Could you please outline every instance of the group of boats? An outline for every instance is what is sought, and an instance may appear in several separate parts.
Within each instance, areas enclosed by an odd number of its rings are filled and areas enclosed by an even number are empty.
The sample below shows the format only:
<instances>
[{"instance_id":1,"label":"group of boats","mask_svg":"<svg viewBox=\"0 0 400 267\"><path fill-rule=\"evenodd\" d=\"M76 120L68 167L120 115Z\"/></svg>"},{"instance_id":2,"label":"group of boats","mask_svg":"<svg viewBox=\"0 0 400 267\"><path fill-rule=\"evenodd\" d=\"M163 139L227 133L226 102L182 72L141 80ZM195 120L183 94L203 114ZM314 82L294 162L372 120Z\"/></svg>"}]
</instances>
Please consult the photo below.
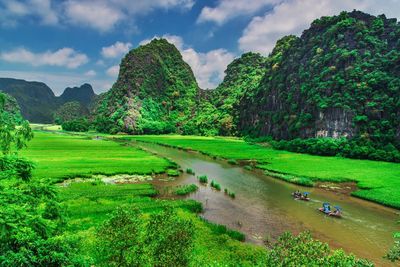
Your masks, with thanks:
<instances>
[{"instance_id":1,"label":"group of boats","mask_svg":"<svg viewBox=\"0 0 400 267\"><path fill-rule=\"evenodd\" d=\"M326 202L324 202L321 208L317 209L321 212L329 216L340 218L342 217L342 211L341 207L337 206L333 206L334 210L331 209L331 207L330 203ZM309 198L310 193L308 192L303 192L303 193L298 190L294 192L293 191L292 195L295 200L310 201L310 196Z\"/></svg>"}]
</instances>

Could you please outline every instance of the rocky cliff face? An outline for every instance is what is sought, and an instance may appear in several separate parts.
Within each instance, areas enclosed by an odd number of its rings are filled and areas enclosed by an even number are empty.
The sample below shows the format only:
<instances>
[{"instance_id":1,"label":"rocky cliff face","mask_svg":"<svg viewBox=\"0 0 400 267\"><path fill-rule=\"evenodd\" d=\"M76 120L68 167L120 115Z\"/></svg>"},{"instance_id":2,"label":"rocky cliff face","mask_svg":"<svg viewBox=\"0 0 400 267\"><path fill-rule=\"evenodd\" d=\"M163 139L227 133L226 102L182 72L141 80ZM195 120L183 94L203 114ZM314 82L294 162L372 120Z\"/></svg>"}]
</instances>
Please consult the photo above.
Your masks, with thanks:
<instances>
[{"instance_id":1,"label":"rocky cliff face","mask_svg":"<svg viewBox=\"0 0 400 267\"><path fill-rule=\"evenodd\" d=\"M112 89L103 96L101 101L96 109L99 121L110 117L114 124L112 131L122 131L132 133L156 133L179 132L194 113L199 90L198 86L192 71L188 64L184 62L181 55L174 45L170 44L164 39L155 39L148 44L132 50L124 57L120 65L120 70L118 78Z\"/></svg>"},{"instance_id":2,"label":"rocky cliff face","mask_svg":"<svg viewBox=\"0 0 400 267\"><path fill-rule=\"evenodd\" d=\"M240 117L238 126L242 134L261 135L271 135L278 139L285 139L315 137L362 137L375 141L386 143L399 142L398 130L400 123L399 115L400 103L400 27L396 20L380 16L376 17L360 12L355 11L350 13L344 12L337 16L324 17L313 22L309 30L304 31L301 37L289 36L280 40L267 60L264 77L256 89L243 97L240 103Z\"/></svg>"}]
</instances>

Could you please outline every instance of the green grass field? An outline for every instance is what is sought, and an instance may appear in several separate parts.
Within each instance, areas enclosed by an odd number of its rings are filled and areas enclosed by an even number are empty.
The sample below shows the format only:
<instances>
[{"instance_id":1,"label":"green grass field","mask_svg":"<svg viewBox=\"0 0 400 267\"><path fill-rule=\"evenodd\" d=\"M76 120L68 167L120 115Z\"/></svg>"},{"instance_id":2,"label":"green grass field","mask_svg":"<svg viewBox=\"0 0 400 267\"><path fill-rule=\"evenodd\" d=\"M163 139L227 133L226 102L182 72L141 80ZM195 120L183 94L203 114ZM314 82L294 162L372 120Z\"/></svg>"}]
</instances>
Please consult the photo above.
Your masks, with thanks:
<instances>
[{"instance_id":1,"label":"green grass field","mask_svg":"<svg viewBox=\"0 0 400 267\"><path fill-rule=\"evenodd\" d=\"M196 229L196 233L194 243L193 257L191 261L193 266L205 266L210 264L210 262L215 263L215 266L226 266L223 264L239 264L242 266L252 266L266 258L267 250L261 247L255 246L237 241L229 236L226 228L216 226L200 219L195 213L201 211L201 204L193 200L161 200L152 198L156 192L151 184L135 184L115 185L93 184L89 182L83 183L73 183L69 186L60 188L60 199L65 210L68 220L67 230L69 234L80 238L80 249L84 256L90 261L95 253L95 233L100 224L118 207L122 206L127 209L136 208L145 214L157 212L167 207L173 207L178 209L178 215L193 222Z\"/></svg>"},{"instance_id":2,"label":"green grass field","mask_svg":"<svg viewBox=\"0 0 400 267\"><path fill-rule=\"evenodd\" d=\"M58 181L68 178L79 176L86 176L94 174L104 174L109 175L122 173L133 174L143 174L160 173L171 167L171 163L167 160L153 155L134 147L124 145L116 142L103 140L97 140L82 136L75 136L58 133L48 133L36 131L34 139L28 143L28 148L20 152L21 156L25 157L37 164L33 174L37 178L49 178Z\"/></svg>"},{"instance_id":3,"label":"green grass field","mask_svg":"<svg viewBox=\"0 0 400 267\"><path fill-rule=\"evenodd\" d=\"M229 263L233 265L238 263L242 266L253 266L266 258L267 252L265 248L256 246L238 241L233 238L237 233L204 221L197 214L201 209L201 204L193 200L164 200L155 198L157 192L152 185L147 183L110 185L99 181L92 181L85 182L73 182L67 186L57 186L59 193L59 199L66 216L66 235L79 240L79 251L87 260L88 266L92 263L96 248L95 243L96 239L95 234L98 228L110 215L117 207L138 208L145 215L163 210L166 207L172 207L178 210L178 215L186 219L192 220L196 228L192 262L194 266L209 265L222 266ZM125 173L145 174L153 172L163 172L174 165L168 161L131 146L124 146L121 142L89 139L89 137L69 135L58 132L51 133L36 131L34 139L29 144L21 153L25 157L35 162L36 166L34 173L34 179L50 178L55 182L71 177L80 176L86 176L96 173L108 174Z\"/></svg>"},{"instance_id":4,"label":"green grass field","mask_svg":"<svg viewBox=\"0 0 400 267\"><path fill-rule=\"evenodd\" d=\"M196 150L208 155L226 159L243 160L256 160L259 168L272 172L278 172L286 175L279 177L290 182L298 182L302 183L307 182L323 181L340 182L353 181L357 183L360 190L353 192L354 195L363 198L396 208L400 208L400 164L394 163L351 159L336 157L331 157L315 156L284 151L276 150L262 146L248 143L240 139L232 138L187 136L171 135L164 135L162 136L131 136L123 138L132 139L183 148Z\"/></svg>"}]
</instances>

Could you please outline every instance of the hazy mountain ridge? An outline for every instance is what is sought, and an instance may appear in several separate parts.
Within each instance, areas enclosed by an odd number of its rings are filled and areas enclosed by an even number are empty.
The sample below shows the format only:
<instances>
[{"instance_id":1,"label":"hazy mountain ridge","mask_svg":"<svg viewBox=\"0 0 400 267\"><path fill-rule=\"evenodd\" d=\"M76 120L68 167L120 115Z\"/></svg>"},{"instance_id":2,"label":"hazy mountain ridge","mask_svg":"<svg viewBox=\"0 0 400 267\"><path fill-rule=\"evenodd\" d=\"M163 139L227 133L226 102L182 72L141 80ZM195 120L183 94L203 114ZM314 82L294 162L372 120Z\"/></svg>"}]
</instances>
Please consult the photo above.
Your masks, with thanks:
<instances>
[{"instance_id":1,"label":"hazy mountain ridge","mask_svg":"<svg viewBox=\"0 0 400 267\"><path fill-rule=\"evenodd\" d=\"M38 123L52 123L54 120L53 114L59 107L67 102L77 101L83 104L87 108L96 96L90 84L85 84L80 87L66 88L61 96L57 97L51 89L45 83L33 81L27 81L19 79L7 78L0 78L0 90L14 97L18 103L23 117L31 122Z\"/></svg>"}]
</instances>

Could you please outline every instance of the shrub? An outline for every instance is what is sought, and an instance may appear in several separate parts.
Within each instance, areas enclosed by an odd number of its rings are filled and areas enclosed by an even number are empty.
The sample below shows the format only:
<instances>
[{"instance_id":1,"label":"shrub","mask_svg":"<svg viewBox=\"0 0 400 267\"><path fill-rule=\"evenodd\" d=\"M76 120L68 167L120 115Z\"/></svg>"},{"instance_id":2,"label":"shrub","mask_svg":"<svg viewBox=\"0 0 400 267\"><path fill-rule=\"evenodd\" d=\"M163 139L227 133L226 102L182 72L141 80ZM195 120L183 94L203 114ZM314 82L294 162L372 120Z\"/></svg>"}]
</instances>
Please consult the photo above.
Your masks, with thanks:
<instances>
[{"instance_id":1,"label":"shrub","mask_svg":"<svg viewBox=\"0 0 400 267\"><path fill-rule=\"evenodd\" d=\"M216 181L212 180L211 183L211 187L215 188L216 190L221 191L221 188L220 183L219 185Z\"/></svg>"},{"instance_id":2,"label":"shrub","mask_svg":"<svg viewBox=\"0 0 400 267\"><path fill-rule=\"evenodd\" d=\"M176 187L175 194L178 195L186 195L194 192L198 190L198 189L197 185L193 184L189 184L191 185L184 185L177 188Z\"/></svg>"},{"instance_id":3,"label":"shrub","mask_svg":"<svg viewBox=\"0 0 400 267\"><path fill-rule=\"evenodd\" d=\"M173 210L168 208L161 213L151 215L146 227L144 244L145 246L145 252L149 259L149 266L164 266L168 267L181 266L188 266L193 247L194 235L194 225L192 221L180 218Z\"/></svg>"},{"instance_id":4,"label":"shrub","mask_svg":"<svg viewBox=\"0 0 400 267\"><path fill-rule=\"evenodd\" d=\"M205 175L201 175L203 176L199 176L198 179L200 183L207 184L208 182L208 177Z\"/></svg>"},{"instance_id":5,"label":"shrub","mask_svg":"<svg viewBox=\"0 0 400 267\"><path fill-rule=\"evenodd\" d=\"M195 173L191 168L187 168L186 171L187 174L195 175Z\"/></svg>"},{"instance_id":6,"label":"shrub","mask_svg":"<svg viewBox=\"0 0 400 267\"><path fill-rule=\"evenodd\" d=\"M220 224L210 222L203 218L201 218L209 227L215 235L216 234L225 234L234 239L242 242L245 241L245 235L242 233L241 232L229 229L224 225L220 225Z\"/></svg>"},{"instance_id":7,"label":"shrub","mask_svg":"<svg viewBox=\"0 0 400 267\"><path fill-rule=\"evenodd\" d=\"M73 120L64 122L61 126L63 130L67 131L80 132L85 132L89 130L89 127L90 125L87 119L85 118L81 118Z\"/></svg>"},{"instance_id":8,"label":"shrub","mask_svg":"<svg viewBox=\"0 0 400 267\"><path fill-rule=\"evenodd\" d=\"M166 172L168 176L172 176L175 177L180 175L180 172L178 170L174 169L168 169Z\"/></svg>"},{"instance_id":9,"label":"shrub","mask_svg":"<svg viewBox=\"0 0 400 267\"><path fill-rule=\"evenodd\" d=\"M366 260L358 259L352 255L347 255L341 250L331 251L327 244L313 239L309 233L305 232L298 235L299 236L294 236L290 233L285 233L281 235L276 244L274 244L268 253L267 262L267 266L359 266L359 267L363 266L368 267L374 265Z\"/></svg>"},{"instance_id":10,"label":"shrub","mask_svg":"<svg viewBox=\"0 0 400 267\"><path fill-rule=\"evenodd\" d=\"M34 167L33 163L25 159L16 157L17 156L5 156L0 158L0 172L7 172L9 176L10 175L15 175L23 180L28 180L30 179L32 175L32 171Z\"/></svg>"},{"instance_id":11,"label":"shrub","mask_svg":"<svg viewBox=\"0 0 400 267\"><path fill-rule=\"evenodd\" d=\"M333 138L316 138L302 139L299 138L291 140L270 141L274 149L285 150L293 152L306 153L314 155L329 156L340 156L349 158L364 159L377 160L393 162L400 162L400 153L398 149L390 143L382 148L378 143L374 144L361 138L349 140L344 138L337 139Z\"/></svg>"},{"instance_id":12,"label":"shrub","mask_svg":"<svg viewBox=\"0 0 400 267\"><path fill-rule=\"evenodd\" d=\"M238 165L238 162L234 159L229 159L228 162L229 164L234 165Z\"/></svg>"}]
</instances>

